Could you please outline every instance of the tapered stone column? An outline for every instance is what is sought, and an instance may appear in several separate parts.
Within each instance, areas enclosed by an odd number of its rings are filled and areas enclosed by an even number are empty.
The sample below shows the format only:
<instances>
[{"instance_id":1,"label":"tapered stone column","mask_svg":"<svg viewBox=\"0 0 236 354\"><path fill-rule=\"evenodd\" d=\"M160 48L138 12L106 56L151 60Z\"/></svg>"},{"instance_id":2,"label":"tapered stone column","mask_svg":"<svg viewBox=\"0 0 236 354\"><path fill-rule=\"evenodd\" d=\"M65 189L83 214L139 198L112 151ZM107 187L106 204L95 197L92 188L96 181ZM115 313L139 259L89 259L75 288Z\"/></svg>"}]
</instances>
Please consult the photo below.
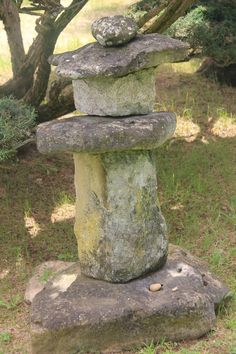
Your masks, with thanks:
<instances>
[{"instance_id":1,"label":"tapered stone column","mask_svg":"<svg viewBox=\"0 0 236 354\"><path fill-rule=\"evenodd\" d=\"M167 255L167 243L165 222L158 205L156 172L155 163L149 151L137 152L108 153L97 156L86 154L74 154L76 172L75 176L77 200L75 231L78 243L78 253L82 271L89 276L114 282L125 282L158 268L165 263Z\"/></svg>"}]
</instances>

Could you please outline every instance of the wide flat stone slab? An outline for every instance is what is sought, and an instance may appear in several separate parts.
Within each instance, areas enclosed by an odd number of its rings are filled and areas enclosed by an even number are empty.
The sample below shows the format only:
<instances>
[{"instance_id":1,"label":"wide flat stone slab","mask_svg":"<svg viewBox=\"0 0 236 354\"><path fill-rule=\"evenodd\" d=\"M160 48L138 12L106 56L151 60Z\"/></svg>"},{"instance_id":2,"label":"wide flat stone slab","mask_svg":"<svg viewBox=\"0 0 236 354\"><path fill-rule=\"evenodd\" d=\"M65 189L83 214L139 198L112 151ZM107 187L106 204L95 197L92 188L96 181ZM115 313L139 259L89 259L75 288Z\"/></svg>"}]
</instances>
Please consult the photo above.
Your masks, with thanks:
<instances>
[{"instance_id":1,"label":"wide flat stone slab","mask_svg":"<svg viewBox=\"0 0 236 354\"><path fill-rule=\"evenodd\" d=\"M58 66L56 71L59 76L67 77L73 79L90 78L100 76L111 76L120 77L139 70L158 66L163 63L183 61L187 56L188 45L180 41L161 34L148 34L146 35L140 35L123 46L105 48L98 43L91 43L74 51L54 55L49 58L50 64Z\"/></svg>"},{"instance_id":2,"label":"wide flat stone slab","mask_svg":"<svg viewBox=\"0 0 236 354\"><path fill-rule=\"evenodd\" d=\"M114 284L88 278L81 275L79 264L75 264L66 270L56 275L34 299L32 305L31 324L32 354L69 354L83 352L123 351L152 340L157 341L163 339L174 341L199 338L210 330L215 324L216 316L215 312L220 303L228 297L229 289L210 273L202 262L181 248L172 246L169 251L169 257L165 266L160 270L145 277L126 284ZM162 284L161 290L154 292L149 291L150 285L155 283Z\"/></svg>"},{"instance_id":3,"label":"wide flat stone slab","mask_svg":"<svg viewBox=\"0 0 236 354\"><path fill-rule=\"evenodd\" d=\"M150 113L144 116L134 116L120 119L116 118L89 116L79 116L70 118L53 120L39 125L37 129L37 144L38 150L42 153L47 153L70 152L75 153L79 152L100 153L130 150L151 150L156 148L162 144L173 135L176 125L176 118L174 113L166 112Z\"/></svg>"}]
</instances>

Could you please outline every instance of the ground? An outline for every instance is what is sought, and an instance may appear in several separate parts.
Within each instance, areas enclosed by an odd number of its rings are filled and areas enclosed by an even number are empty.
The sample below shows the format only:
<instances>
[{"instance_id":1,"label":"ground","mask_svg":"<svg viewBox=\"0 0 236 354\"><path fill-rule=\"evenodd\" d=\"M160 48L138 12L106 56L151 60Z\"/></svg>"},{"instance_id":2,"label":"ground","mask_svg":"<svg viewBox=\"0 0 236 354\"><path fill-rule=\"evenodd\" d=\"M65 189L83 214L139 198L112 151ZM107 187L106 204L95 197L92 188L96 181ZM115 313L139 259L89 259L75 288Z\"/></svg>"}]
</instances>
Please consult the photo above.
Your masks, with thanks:
<instances>
[{"instance_id":1,"label":"ground","mask_svg":"<svg viewBox=\"0 0 236 354\"><path fill-rule=\"evenodd\" d=\"M211 270L215 272L221 280L226 282L235 294L236 288L236 125L236 89L218 85L195 74L198 62L161 66L157 76L157 110L168 110L175 111L179 119L175 137L157 150L157 163L160 203L167 222L170 241L188 249L194 254L207 261ZM29 306L24 303L23 298L26 284L35 266L46 260L76 260L77 254L76 240L73 233L74 207L73 161L70 155L45 156L41 155L32 147L29 151L21 153L17 159L0 165L0 345L0 354L29 354ZM227 307L219 309L218 319L215 329L205 337L197 341L177 343L167 343L164 338L159 344L146 343L143 348L135 348L133 353L152 354L156 353L167 354L177 353L182 354L236 354L236 296Z\"/></svg>"}]
</instances>

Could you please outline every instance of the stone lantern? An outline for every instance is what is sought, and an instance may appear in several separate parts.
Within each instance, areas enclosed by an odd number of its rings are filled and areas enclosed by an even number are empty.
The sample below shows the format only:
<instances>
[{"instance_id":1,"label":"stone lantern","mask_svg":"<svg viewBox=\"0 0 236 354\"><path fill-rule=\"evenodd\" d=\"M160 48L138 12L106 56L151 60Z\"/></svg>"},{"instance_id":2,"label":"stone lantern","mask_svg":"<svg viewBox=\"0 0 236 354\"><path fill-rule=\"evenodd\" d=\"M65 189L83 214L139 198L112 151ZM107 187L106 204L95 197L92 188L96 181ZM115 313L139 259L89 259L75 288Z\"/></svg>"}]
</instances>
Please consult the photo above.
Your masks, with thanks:
<instances>
[{"instance_id":1,"label":"stone lantern","mask_svg":"<svg viewBox=\"0 0 236 354\"><path fill-rule=\"evenodd\" d=\"M56 275L34 299L32 305L32 351L38 354L70 354L85 351L121 350L149 339L157 340L164 337L171 340L200 337L211 328L215 319L214 303L218 303L229 290L220 283L192 256L178 248L173 248L169 255L165 221L158 202L155 152L157 148L174 134L176 123L175 113L166 112L153 112L155 97L156 68L162 63L183 61L186 56L188 45L161 34L137 35L137 26L129 19L119 16L101 19L93 24L93 33L99 42L89 44L75 51L57 55L50 58L50 63L57 66L56 74L72 79L76 108L85 115L51 121L40 125L37 131L37 143L40 153L70 153L74 155L75 171L76 201L75 233L77 237L79 262Z\"/></svg>"}]
</instances>

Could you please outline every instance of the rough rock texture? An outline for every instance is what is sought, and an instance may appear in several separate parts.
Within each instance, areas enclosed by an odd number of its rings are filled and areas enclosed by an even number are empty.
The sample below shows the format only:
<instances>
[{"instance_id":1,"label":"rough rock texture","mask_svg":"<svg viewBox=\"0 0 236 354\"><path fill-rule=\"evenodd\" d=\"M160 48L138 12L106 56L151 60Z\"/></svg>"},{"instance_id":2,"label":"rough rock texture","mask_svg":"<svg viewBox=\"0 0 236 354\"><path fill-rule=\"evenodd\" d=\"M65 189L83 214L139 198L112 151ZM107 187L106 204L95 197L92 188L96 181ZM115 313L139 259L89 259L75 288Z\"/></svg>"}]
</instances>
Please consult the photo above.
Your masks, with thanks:
<instances>
[{"instance_id":1,"label":"rough rock texture","mask_svg":"<svg viewBox=\"0 0 236 354\"><path fill-rule=\"evenodd\" d=\"M92 27L92 33L95 39L102 45L106 47L113 46L118 46L127 43L137 35L138 27L135 21L134 22L131 18L119 15L120 16L116 16L104 17L99 19L93 22Z\"/></svg>"},{"instance_id":2,"label":"rough rock texture","mask_svg":"<svg viewBox=\"0 0 236 354\"><path fill-rule=\"evenodd\" d=\"M26 288L24 300L28 303L30 304L38 293L43 290L47 282L53 278L57 272L67 269L69 267L74 264L73 262L53 261L48 261L36 267L33 275L29 281Z\"/></svg>"},{"instance_id":3,"label":"rough rock texture","mask_svg":"<svg viewBox=\"0 0 236 354\"><path fill-rule=\"evenodd\" d=\"M98 43L92 43L85 46L74 51L61 54L54 55L49 58L49 62L53 65L58 65L57 74L61 76L68 77L72 79L77 79L101 76L111 76L120 77L139 70L147 68L155 67L163 63L183 61L187 55L188 45L178 40L173 39L167 36L158 34L148 34L146 35L138 35L135 39L124 45L119 47L113 47L105 48Z\"/></svg>"},{"instance_id":4,"label":"rough rock texture","mask_svg":"<svg viewBox=\"0 0 236 354\"><path fill-rule=\"evenodd\" d=\"M200 261L192 256L186 251L176 247L171 247L167 264L161 270L141 279L135 280L127 284L113 284L87 278L81 275L79 265L75 265L55 277L33 300L31 320L32 354L67 354L83 352L122 351L152 340L157 341L163 339L174 341L199 338L215 326L215 310L222 301L227 299L228 288L215 278ZM163 283L162 289L157 292L152 292L148 289L152 283Z\"/></svg>"},{"instance_id":5,"label":"rough rock texture","mask_svg":"<svg viewBox=\"0 0 236 354\"><path fill-rule=\"evenodd\" d=\"M166 262L167 250L166 225L158 204L156 171L155 160L149 151L107 153L99 155L93 155L84 153L74 154L75 168L76 204L75 233L77 238L79 258L82 272L88 276L113 282L126 282L161 267Z\"/></svg>"},{"instance_id":6,"label":"rough rock texture","mask_svg":"<svg viewBox=\"0 0 236 354\"><path fill-rule=\"evenodd\" d=\"M38 148L41 153L77 152L101 153L110 151L139 150L151 150L156 148L162 144L173 135L176 125L176 118L174 113L167 112L151 113L145 116L135 116L121 119L115 118L101 117L81 116L63 119L59 119L44 123L37 127L37 144Z\"/></svg>"},{"instance_id":7,"label":"rough rock texture","mask_svg":"<svg viewBox=\"0 0 236 354\"><path fill-rule=\"evenodd\" d=\"M109 77L102 77L88 78L73 80L74 99L76 108L80 110L81 112L92 115L109 116L124 116L140 114L147 114L153 111L156 93L155 90L155 82L156 80L155 69L152 68L139 71L119 78Z\"/></svg>"}]
</instances>

